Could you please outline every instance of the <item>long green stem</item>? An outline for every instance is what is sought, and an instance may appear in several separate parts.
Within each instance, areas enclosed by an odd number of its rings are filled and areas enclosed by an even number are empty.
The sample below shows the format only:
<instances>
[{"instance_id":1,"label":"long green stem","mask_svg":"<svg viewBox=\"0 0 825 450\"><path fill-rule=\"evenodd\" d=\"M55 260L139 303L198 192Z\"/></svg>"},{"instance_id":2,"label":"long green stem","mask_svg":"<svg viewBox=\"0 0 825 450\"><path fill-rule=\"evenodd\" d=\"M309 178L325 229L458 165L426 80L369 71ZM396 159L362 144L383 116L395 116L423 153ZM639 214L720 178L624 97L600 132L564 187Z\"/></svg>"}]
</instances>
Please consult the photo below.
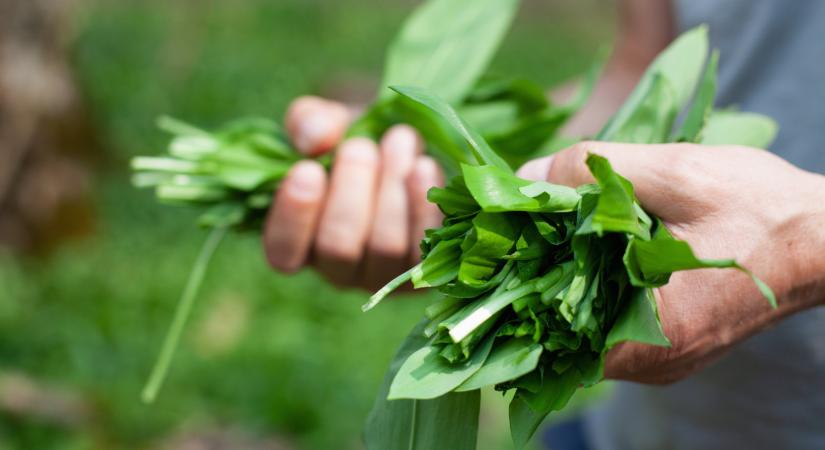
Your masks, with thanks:
<instances>
[{"instance_id":1,"label":"long green stem","mask_svg":"<svg viewBox=\"0 0 825 450\"><path fill-rule=\"evenodd\" d=\"M191 271L183 292L177 305L173 319L162 346L161 351L141 395L142 399L145 403L152 403L156 398L157 394L165 379L183 330L193 305L194 300L201 285L208 265L216 249L226 233L227 227L216 227L211 231L200 252Z\"/></svg>"},{"instance_id":2,"label":"long green stem","mask_svg":"<svg viewBox=\"0 0 825 450\"><path fill-rule=\"evenodd\" d=\"M413 271L417 269L422 264L417 265L393 279L372 296L366 304L362 305L362 311L365 312L370 310L383 300L384 298L403 284L411 279Z\"/></svg>"}]
</instances>

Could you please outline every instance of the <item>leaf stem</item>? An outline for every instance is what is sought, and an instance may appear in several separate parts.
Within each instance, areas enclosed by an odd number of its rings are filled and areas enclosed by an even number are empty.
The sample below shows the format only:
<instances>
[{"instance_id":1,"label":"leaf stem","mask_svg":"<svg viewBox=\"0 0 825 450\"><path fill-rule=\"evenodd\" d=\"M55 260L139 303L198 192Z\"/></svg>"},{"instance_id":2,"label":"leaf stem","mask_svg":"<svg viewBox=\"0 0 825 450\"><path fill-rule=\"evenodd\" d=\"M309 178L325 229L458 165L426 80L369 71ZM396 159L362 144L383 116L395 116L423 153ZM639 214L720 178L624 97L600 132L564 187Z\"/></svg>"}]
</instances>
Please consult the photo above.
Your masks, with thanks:
<instances>
[{"instance_id":1,"label":"leaf stem","mask_svg":"<svg viewBox=\"0 0 825 450\"><path fill-rule=\"evenodd\" d=\"M226 234L228 227L214 227L201 249L189 275L187 282L177 305L172 322L165 338L159 355L141 395L142 400L146 403L152 403L156 398L157 394L165 379L183 330L193 305L197 293L203 281L207 267L217 247Z\"/></svg>"},{"instance_id":2,"label":"leaf stem","mask_svg":"<svg viewBox=\"0 0 825 450\"><path fill-rule=\"evenodd\" d=\"M420 264L397 276L369 298L371 299L361 307L362 311L366 312L373 308L387 296L403 284L411 279L413 271L419 268Z\"/></svg>"},{"instance_id":3,"label":"leaf stem","mask_svg":"<svg viewBox=\"0 0 825 450\"><path fill-rule=\"evenodd\" d=\"M410 437L409 442L408 450L415 450L416 446L416 439L417 413L418 399L413 399L411 417Z\"/></svg>"}]
</instances>

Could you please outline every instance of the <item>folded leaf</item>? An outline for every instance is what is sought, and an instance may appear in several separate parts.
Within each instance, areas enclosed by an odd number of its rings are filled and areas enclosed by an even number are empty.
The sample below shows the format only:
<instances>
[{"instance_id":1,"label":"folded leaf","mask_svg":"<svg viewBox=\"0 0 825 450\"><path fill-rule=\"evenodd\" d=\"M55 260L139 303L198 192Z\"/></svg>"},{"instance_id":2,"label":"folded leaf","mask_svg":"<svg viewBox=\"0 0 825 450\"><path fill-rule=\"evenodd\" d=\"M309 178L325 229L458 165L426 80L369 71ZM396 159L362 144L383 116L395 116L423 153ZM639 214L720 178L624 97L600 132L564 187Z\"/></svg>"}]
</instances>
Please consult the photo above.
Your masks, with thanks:
<instances>
[{"instance_id":1,"label":"folded leaf","mask_svg":"<svg viewBox=\"0 0 825 450\"><path fill-rule=\"evenodd\" d=\"M413 352L426 344L422 331L427 321L422 321L413 330L404 341L393 358L380 390L367 419L363 434L364 443L368 450L428 450L442 447L460 450L475 450L479 418L480 396L478 391L457 393L452 392L431 400L388 400L387 397L391 383L402 364Z\"/></svg>"},{"instance_id":2,"label":"folded leaf","mask_svg":"<svg viewBox=\"0 0 825 450\"><path fill-rule=\"evenodd\" d=\"M492 351L481 368L456 389L457 392L469 391L515 379L532 371L536 368L543 349L541 345L534 343L529 339L519 338L514 338L502 344L498 344Z\"/></svg>"},{"instance_id":3,"label":"folded leaf","mask_svg":"<svg viewBox=\"0 0 825 450\"><path fill-rule=\"evenodd\" d=\"M493 336L485 339L473 352L471 358L454 364L449 363L439 355L441 349L433 346L426 346L411 354L401 366L394 378L387 398L391 400L407 398L418 399L432 399L448 393L460 385L473 374L481 368L488 356L493 344Z\"/></svg>"},{"instance_id":4,"label":"folded leaf","mask_svg":"<svg viewBox=\"0 0 825 450\"><path fill-rule=\"evenodd\" d=\"M481 207L483 211L490 212L516 211L535 212L568 212L576 209L580 197L576 190L565 186L554 185L544 182L534 182L516 177L507 171L491 166L475 166L463 165L462 169L466 185L472 196Z\"/></svg>"}]
</instances>

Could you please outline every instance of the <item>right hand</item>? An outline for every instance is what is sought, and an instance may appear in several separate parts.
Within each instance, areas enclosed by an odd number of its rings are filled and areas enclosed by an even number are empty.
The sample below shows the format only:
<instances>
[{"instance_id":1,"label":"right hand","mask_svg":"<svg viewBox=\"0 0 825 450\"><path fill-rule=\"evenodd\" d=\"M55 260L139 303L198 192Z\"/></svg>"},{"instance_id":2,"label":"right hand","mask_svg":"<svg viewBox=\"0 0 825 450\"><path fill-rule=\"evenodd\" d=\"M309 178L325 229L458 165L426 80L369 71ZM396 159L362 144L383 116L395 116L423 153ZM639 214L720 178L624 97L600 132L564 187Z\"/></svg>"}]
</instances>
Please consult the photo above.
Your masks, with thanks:
<instances>
[{"instance_id":1,"label":"right hand","mask_svg":"<svg viewBox=\"0 0 825 450\"><path fill-rule=\"evenodd\" d=\"M414 129L405 125L398 125L389 129L378 143L359 137L343 140L351 115L344 105L316 97L300 97L292 102L286 114L286 128L294 146L304 155L312 157L336 150L331 174L327 174L320 164L310 158L296 163L278 188L264 228L264 247L268 260L274 268L284 272L294 272L305 266L311 266L337 286L376 289L404 271L420 258L419 242L423 238L425 229L440 226L441 214L437 207L426 200L427 189L442 183L441 170L433 159L423 154L423 141Z\"/></svg>"}]
</instances>

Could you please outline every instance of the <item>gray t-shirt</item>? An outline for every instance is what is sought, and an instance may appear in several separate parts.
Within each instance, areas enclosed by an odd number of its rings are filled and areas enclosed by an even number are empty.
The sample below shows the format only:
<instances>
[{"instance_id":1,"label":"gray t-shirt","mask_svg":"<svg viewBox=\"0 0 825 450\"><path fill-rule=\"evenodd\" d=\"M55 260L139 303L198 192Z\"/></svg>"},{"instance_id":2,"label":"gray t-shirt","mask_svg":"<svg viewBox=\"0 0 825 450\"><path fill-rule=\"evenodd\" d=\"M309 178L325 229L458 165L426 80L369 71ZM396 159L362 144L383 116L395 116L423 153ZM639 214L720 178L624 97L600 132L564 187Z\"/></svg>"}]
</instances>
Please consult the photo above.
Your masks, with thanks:
<instances>
[{"instance_id":1,"label":"gray t-shirt","mask_svg":"<svg viewBox=\"0 0 825 450\"><path fill-rule=\"evenodd\" d=\"M619 382L615 394L608 402L588 414L585 425L591 445L597 450L686 449L825 449L825 306L798 314L740 344L720 361L696 375L664 388ZM771 150L806 170L825 173L825 0L677 0L675 4L679 29L685 30L702 23L710 24L711 45L720 50L718 106L738 105L743 110L769 114L780 123L780 132Z\"/></svg>"}]
</instances>

